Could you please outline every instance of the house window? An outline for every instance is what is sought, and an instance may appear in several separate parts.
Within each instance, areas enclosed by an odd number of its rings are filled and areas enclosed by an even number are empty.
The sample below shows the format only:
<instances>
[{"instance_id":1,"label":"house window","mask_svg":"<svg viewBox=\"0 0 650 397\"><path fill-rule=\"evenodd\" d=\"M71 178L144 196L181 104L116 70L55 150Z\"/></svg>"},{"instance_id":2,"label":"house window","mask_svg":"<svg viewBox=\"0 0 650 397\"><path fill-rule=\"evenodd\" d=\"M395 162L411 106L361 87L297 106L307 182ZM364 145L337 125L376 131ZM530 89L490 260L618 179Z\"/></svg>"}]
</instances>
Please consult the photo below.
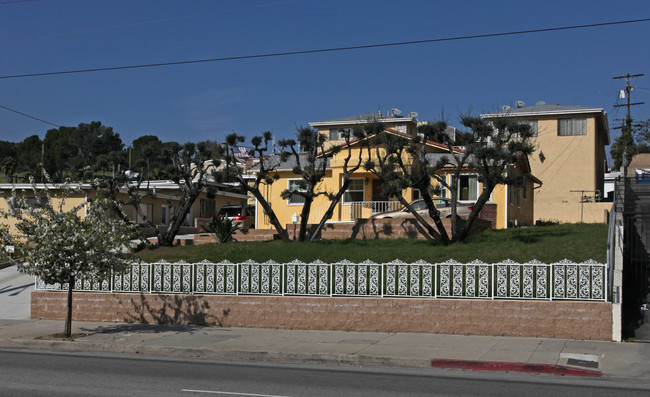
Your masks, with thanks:
<instances>
[{"instance_id":1,"label":"house window","mask_svg":"<svg viewBox=\"0 0 650 397\"><path fill-rule=\"evenodd\" d=\"M418 200L422 198L422 196L419 189L415 189L415 187L412 191L412 201Z\"/></svg>"},{"instance_id":2,"label":"house window","mask_svg":"<svg viewBox=\"0 0 650 397\"><path fill-rule=\"evenodd\" d=\"M566 136L587 135L586 118L568 118L564 119L558 119L558 136Z\"/></svg>"},{"instance_id":3,"label":"house window","mask_svg":"<svg viewBox=\"0 0 650 397\"><path fill-rule=\"evenodd\" d=\"M397 125L392 128L401 133L407 134L407 126L403 124L401 125Z\"/></svg>"},{"instance_id":4,"label":"house window","mask_svg":"<svg viewBox=\"0 0 650 397\"><path fill-rule=\"evenodd\" d=\"M344 194L343 198L343 202L360 202L364 201L364 179L360 178L352 179L348 189Z\"/></svg>"},{"instance_id":5,"label":"house window","mask_svg":"<svg viewBox=\"0 0 650 397\"><path fill-rule=\"evenodd\" d=\"M215 200L211 199L201 199L200 202L199 217L204 218L210 218L214 216L215 212L215 206L216 208Z\"/></svg>"},{"instance_id":6,"label":"house window","mask_svg":"<svg viewBox=\"0 0 650 397\"><path fill-rule=\"evenodd\" d=\"M329 140L333 141L340 140L345 140L344 133L349 133L351 138L352 136L352 129L350 128L342 128L340 129L330 129L329 132Z\"/></svg>"},{"instance_id":7,"label":"house window","mask_svg":"<svg viewBox=\"0 0 650 397\"><path fill-rule=\"evenodd\" d=\"M302 179L290 179L288 182L288 190L293 191L305 191L305 189L300 186ZM299 195L294 193L289 197L288 202L289 205L301 205L305 202L305 198Z\"/></svg>"},{"instance_id":8,"label":"house window","mask_svg":"<svg viewBox=\"0 0 650 397\"><path fill-rule=\"evenodd\" d=\"M161 211L161 223L162 225L166 225L168 224L169 216L169 210L168 206L164 205L163 204Z\"/></svg>"},{"instance_id":9,"label":"house window","mask_svg":"<svg viewBox=\"0 0 650 397\"><path fill-rule=\"evenodd\" d=\"M477 176L473 175L461 175L459 179L457 194L458 200L469 200L474 201L478 199L478 180Z\"/></svg>"}]
</instances>

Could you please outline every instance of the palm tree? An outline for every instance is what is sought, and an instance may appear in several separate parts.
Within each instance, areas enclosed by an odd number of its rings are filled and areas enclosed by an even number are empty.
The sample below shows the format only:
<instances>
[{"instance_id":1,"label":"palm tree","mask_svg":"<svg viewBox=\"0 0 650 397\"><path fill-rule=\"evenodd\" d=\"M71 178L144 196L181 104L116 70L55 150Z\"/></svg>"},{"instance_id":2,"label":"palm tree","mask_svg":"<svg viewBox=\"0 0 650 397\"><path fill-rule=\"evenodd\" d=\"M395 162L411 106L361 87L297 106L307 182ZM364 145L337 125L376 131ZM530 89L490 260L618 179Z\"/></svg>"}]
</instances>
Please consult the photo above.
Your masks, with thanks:
<instances>
[{"instance_id":1,"label":"palm tree","mask_svg":"<svg viewBox=\"0 0 650 397\"><path fill-rule=\"evenodd\" d=\"M6 157L0 165L0 170L5 174L6 182L9 183L13 183L14 175L17 168L17 162L15 158L11 157Z\"/></svg>"}]
</instances>

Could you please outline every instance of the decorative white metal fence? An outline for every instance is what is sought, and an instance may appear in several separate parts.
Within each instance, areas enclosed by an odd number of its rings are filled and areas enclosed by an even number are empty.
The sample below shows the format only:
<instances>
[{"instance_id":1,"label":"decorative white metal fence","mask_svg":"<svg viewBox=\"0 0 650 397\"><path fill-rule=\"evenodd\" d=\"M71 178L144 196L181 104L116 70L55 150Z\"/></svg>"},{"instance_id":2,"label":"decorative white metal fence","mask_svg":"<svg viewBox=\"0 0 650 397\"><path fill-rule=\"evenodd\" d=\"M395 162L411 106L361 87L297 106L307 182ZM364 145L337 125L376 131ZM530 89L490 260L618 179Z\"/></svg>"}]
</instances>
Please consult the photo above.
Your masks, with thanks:
<instances>
[{"instance_id":1,"label":"decorative white metal fence","mask_svg":"<svg viewBox=\"0 0 650 397\"><path fill-rule=\"evenodd\" d=\"M403 207L398 201L363 201L361 202L345 202L340 204L340 215L338 220L336 216L332 220L343 222L353 222L359 219L380 213L397 210ZM309 223L314 224L319 223L330 204L327 204L314 209L310 212Z\"/></svg>"},{"instance_id":2,"label":"decorative white metal fence","mask_svg":"<svg viewBox=\"0 0 650 397\"><path fill-rule=\"evenodd\" d=\"M402 205L397 201L365 201L361 202L352 202L342 203L341 220L344 221L355 221L358 219L385 212L392 211L402 208Z\"/></svg>"},{"instance_id":3,"label":"decorative white metal fence","mask_svg":"<svg viewBox=\"0 0 650 397\"><path fill-rule=\"evenodd\" d=\"M460 263L452 260L434 264L422 261L411 263L396 261L380 264L369 261L354 263L346 260L331 264L318 261L306 263L297 260L287 263L245 261L241 263L203 261L192 264L181 261L174 263L163 261L151 264L135 263L129 266L125 272L113 274L109 280L96 281L77 278L74 291L112 292L224 294L235 295L286 295L368 297L411 297L489 299L580 300L607 301L607 270L605 265L591 260L580 263L565 260L548 265L535 260L522 264L507 260L493 265L476 260L470 263ZM36 278L36 290L67 290L68 284L48 285Z\"/></svg>"}]
</instances>

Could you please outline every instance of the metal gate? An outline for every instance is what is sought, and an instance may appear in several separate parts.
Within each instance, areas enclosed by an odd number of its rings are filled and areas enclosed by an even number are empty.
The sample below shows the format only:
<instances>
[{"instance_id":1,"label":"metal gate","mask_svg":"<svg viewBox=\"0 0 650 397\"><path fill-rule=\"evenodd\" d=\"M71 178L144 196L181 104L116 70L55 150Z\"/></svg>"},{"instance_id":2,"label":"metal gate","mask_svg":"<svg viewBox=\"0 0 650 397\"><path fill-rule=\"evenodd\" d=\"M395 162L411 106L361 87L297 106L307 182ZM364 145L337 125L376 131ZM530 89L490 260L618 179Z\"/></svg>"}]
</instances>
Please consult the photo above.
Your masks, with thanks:
<instances>
[{"instance_id":1,"label":"metal gate","mask_svg":"<svg viewBox=\"0 0 650 397\"><path fill-rule=\"evenodd\" d=\"M624 329L628 327L632 328L638 326L643 322L644 313L642 309L647 302L650 291L649 267L650 261L650 185L637 184L629 178L625 182L624 207L623 272L622 318Z\"/></svg>"}]
</instances>

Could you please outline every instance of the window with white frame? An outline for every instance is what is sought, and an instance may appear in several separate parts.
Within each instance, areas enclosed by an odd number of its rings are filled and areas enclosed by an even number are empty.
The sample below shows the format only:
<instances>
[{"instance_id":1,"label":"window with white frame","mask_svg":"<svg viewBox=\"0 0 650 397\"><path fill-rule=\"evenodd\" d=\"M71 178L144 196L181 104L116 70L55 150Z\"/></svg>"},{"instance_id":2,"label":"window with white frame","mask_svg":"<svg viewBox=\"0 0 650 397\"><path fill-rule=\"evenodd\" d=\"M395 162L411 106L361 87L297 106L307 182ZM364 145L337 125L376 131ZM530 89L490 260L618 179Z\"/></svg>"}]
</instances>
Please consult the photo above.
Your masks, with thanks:
<instances>
[{"instance_id":1,"label":"window with white frame","mask_svg":"<svg viewBox=\"0 0 650 397\"><path fill-rule=\"evenodd\" d=\"M344 194L343 198L343 202L360 202L364 201L364 179L360 178L352 178L348 189Z\"/></svg>"},{"instance_id":2,"label":"window with white frame","mask_svg":"<svg viewBox=\"0 0 650 397\"><path fill-rule=\"evenodd\" d=\"M457 190L457 200L463 200L474 201L478 199L478 179L476 175L460 175Z\"/></svg>"},{"instance_id":3,"label":"window with white frame","mask_svg":"<svg viewBox=\"0 0 650 397\"><path fill-rule=\"evenodd\" d=\"M565 118L558 120L558 136L566 136L587 135L587 127L586 118Z\"/></svg>"},{"instance_id":4,"label":"window with white frame","mask_svg":"<svg viewBox=\"0 0 650 397\"><path fill-rule=\"evenodd\" d=\"M341 128L339 129L330 129L329 132L329 140L333 141L340 140L345 140L344 133L349 133L351 138L352 136L352 129L350 128Z\"/></svg>"},{"instance_id":5,"label":"window with white frame","mask_svg":"<svg viewBox=\"0 0 650 397\"><path fill-rule=\"evenodd\" d=\"M300 179L290 179L288 182L288 190L293 191L304 191L304 188L300 187L302 180ZM301 205L305 202L305 198L295 193L289 197L288 202L289 205Z\"/></svg>"}]
</instances>

